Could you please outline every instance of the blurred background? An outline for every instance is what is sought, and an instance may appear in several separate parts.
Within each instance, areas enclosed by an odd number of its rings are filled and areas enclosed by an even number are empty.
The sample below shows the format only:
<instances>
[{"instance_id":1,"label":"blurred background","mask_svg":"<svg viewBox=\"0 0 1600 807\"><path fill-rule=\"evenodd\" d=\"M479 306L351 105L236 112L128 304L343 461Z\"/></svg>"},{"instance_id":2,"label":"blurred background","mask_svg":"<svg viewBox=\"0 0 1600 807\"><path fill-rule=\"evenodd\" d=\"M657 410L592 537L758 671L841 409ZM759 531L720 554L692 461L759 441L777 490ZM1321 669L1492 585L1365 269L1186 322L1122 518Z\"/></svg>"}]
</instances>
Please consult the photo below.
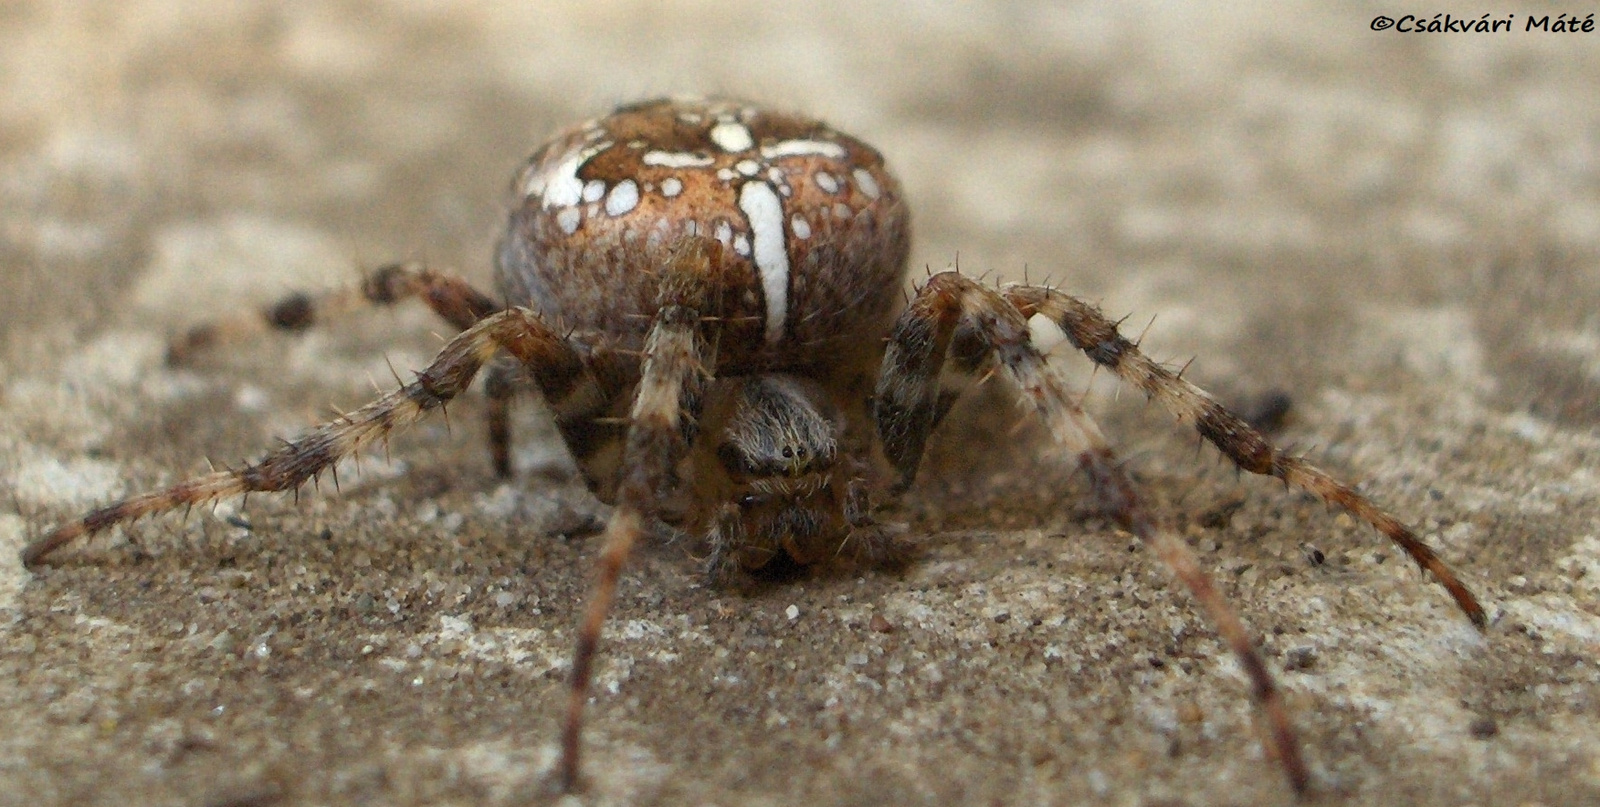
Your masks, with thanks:
<instances>
[{"instance_id":1,"label":"blurred background","mask_svg":"<svg viewBox=\"0 0 1600 807\"><path fill-rule=\"evenodd\" d=\"M1600 231L1596 183L1593 37L1522 32L1526 11L1510 33L1441 36L1370 30L1383 4L1253 3L638 3L6 3L0 109L5 271L0 292L9 367L39 366L45 346L156 316L183 319L352 276L357 266L416 257L487 283L491 246L504 215L510 171L553 128L636 98L667 93L726 93L811 112L880 145L904 178L918 218L914 263L1015 276L1029 270L1147 321L1174 354L1205 353L1201 371L1261 386L1292 370L1340 373L1352 345L1323 343L1360 319L1356 300L1421 310L1440 321L1400 323L1448 344L1475 332L1486 354L1417 370L1531 372L1535 362L1567 387L1519 394L1552 414L1598 411L1578 365L1596 327L1547 291L1547 277L1591 265ZM1547 344L1517 325L1526 311L1503 293L1542 295L1536 312L1563 330ZM1239 364L1263 330L1280 357ZM1320 330L1308 356L1296 340Z\"/></svg>"},{"instance_id":2,"label":"blurred background","mask_svg":"<svg viewBox=\"0 0 1600 807\"><path fill-rule=\"evenodd\" d=\"M1486 650L1433 587L1383 559L1376 537L1260 484L1211 561L1234 571L1295 568L1230 588L1278 666L1299 645L1346 661L1288 675L1324 786L1356 799L1403 793L1422 802L1578 802L1600 791L1594 656L1600 649L1596 419L1600 419L1600 33L1525 32L1532 4L1496 6L1510 33L1423 34L1373 30L1373 19L1448 10L1377 3L543 1L516 3L6 0L0 18L0 475L17 510L0 521L5 543L85 505L203 468L201 456L232 462L315 421L330 402L349 408L433 354L441 328L419 306L360 316L294 340L270 335L178 372L162 364L167 339L191 324L266 304L291 290L335 287L388 260L418 259L491 288L491 250L505 216L512 170L554 129L630 100L673 93L730 94L812 113L878 146L903 179L914 213L913 267L1049 280L1101 304L1162 359L1199 358L1188 375L1242 407L1275 390L1295 403L1288 440L1305 446L1415 521L1501 610ZM1032 725L1107 719L1130 728L1010 749L981 692L968 693L976 717L944 702L899 734L862 729L854 768L837 769L827 732L762 742L752 726L686 743L668 708L617 700L610 735L654 755L615 800L786 799L781 779L824 801L1213 801L1285 791L1257 750L1225 653L1210 648L1184 697L1217 699L1220 724L1195 729L1148 655L1210 636L1203 624L1132 651L1139 676L1088 660L1087 706L1028 698L1045 683L998 678L999 693ZM0 607L18 615L3 702L21 709L0 775L45 800L116 800L147 784L149 802L231 792L213 775L148 760L170 752L160 720L201 721L208 696L141 707L119 665L161 659L168 611L188 635L228 633L195 609L196 565L168 541L159 568L32 579L12 564L0 580ZM1005 477L934 476L935 504L918 509L924 528L991 531L934 543L932 567L976 585L1038 550L1039 531L1081 530L1088 514L1029 484L1026 458ZM245 794L338 794L338 777L374 764L405 785L351 793L406 803L439 793L406 778L405 722L367 715L392 741L374 762L355 748L323 754L245 721L211 746L271 763L239 784ZM409 476L382 532L426 531L442 511L469 510L468 532L494 530L493 510L468 506L491 491L471 411L454 438L425 428L390 477ZM1235 481L1132 395L1094 399L1164 503L1190 513L1224 500ZM131 626L135 652L91 655L116 685L81 683L83 646L105 638L69 618L75 613ZM708 601L685 564L663 561L652 606L704 616ZM1127 555L1118 538L1078 556L1067 575L1118 589ZM836 605L848 579L727 607L779 614L791 600ZM536 747L548 733L557 683L543 680L522 701L539 718L507 748ZM1137 635L1112 615L1051 640L1077 649ZM537 765L508 751L493 775L462 761L482 795ZM378 505L359 497L316 512L357 532ZM914 707L861 695L857 725L885 725ZM1345 577L1306 578L1300 545L1326 548ZM996 631L993 609L950 600L938 614ZM909 580L867 578L882 610L924 586ZM82 690L102 698L68 719L39 705ZM170 776L96 784L85 763ZM1029 456L1040 434L1007 437L1008 420L982 438ZM569 545L569 594L581 593L587 548ZM169 595L121 613L143 579ZM212 656L169 656L227 680ZM1160 569L1143 564L1140 591L1164 592ZM546 614L557 649L569 604ZM294 560L336 578L344 560ZM298 512L282 501L265 505L281 527ZM91 579L122 598L79 598ZM539 445L521 449L524 468L541 463ZM427 571L395 560L394 579Z\"/></svg>"}]
</instances>

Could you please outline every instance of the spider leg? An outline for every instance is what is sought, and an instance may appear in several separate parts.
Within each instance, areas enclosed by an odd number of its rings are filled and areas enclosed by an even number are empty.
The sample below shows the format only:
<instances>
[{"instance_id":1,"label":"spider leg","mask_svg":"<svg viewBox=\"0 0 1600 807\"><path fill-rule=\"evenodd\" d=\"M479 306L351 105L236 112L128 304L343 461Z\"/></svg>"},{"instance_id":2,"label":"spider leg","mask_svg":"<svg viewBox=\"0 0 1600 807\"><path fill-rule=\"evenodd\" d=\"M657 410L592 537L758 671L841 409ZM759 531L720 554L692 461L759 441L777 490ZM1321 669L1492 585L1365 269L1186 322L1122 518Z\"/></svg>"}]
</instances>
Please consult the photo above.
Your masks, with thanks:
<instances>
[{"instance_id":1,"label":"spider leg","mask_svg":"<svg viewBox=\"0 0 1600 807\"><path fill-rule=\"evenodd\" d=\"M302 331L331 315L372 305L391 305L411 297L419 297L436 313L458 330L464 330L503 307L458 276L433 271L414 263L386 265L370 272L357 285L319 293L293 292L257 312L208 322L195 326L169 344L167 358L169 364L182 364L198 353L228 342L236 342L267 330Z\"/></svg>"},{"instance_id":2,"label":"spider leg","mask_svg":"<svg viewBox=\"0 0 1600 807\"><path fill-rule=\"evenodd\" d=\"M1486 627L1486 614L1476 598L1441 558L1410 528L1350 486L1300 458L1282 453L1257 431L1197 387L1145 356L1095 306L1052 289L1032 286L1012 286L1003 290L1004 297L1027 318L1040 313L1054 322L1080 351L1167 408L1181 422L1192 422L1197 431L1240 468L1255 474L1274 476L1354 515L1387 536L1448 591L1457 604L1478 628Z\"/></svg>"},{"instance_id":3,"label":"spider leg","mask_svg":"<svg viewBox=\"0 0 1600 807\"><path fill-rule=\"evenodd\" d=\"M486 371L485 393L488 404L486 417L491 458L497 476L504 478L511 476L511 403L518 395L543 393L562 439L594 492L604 501L614 501L614 495L606 485L615 485L606 472L615 470L615 463L607 465L595 461L595 454L621 441L626 428L619 422L610 422L603 417L638 374L627 357L590 339L573 338L570 343L583 365L584 373L578 382L563 390L555 397L515 361L504 357L490 363Z\"/></svg>"},{"instance_id":4,"label":"spider leg","mask_svg":"<svg viewBox=\"0 0 1600 807\"><path fill-rule=\"evenodd\" d=\"M715 363L714 350L704 332L703 317L715 317L720 310L721 246L708 238L685 238L660 276L656 312L644 345L640 376L629 417L615 511L606 528L596 581L580 622L571 673L568 709L564 724L558 773L561 789L570 793L578 787L582 717L591 682L593 661L622 568L638 538L648 530L658 512L662 493L672 484L675 465L684 457L696 433L698 418Z\"/></svg>"},{"instance_id":5,"label":"spider leg","mask_svg":"<svg viewBox=\"0 0 1600 807\"><path fill-rule=\"evenodd\" d=\"M415 423L465 390L480 367L502 349L516 358L554 402L586 386L589 369L564 336L554 331L534 313L525 309L508 309L485 318L450 341L427 368L416 374L415 380L353 412L313 428L309 433L276 449L254 464L197 477L169 488L108 505L62 525L26 547L20 554L25 565L33 565L69 542L146 516L253 492L293 490L374 442L384 440L397 429Z\"/></svg>"},{"instance_id":6,"label":"spider leg","mask_svg":"<svg viewBox=\"0 0 1600 807\"><path fill-rule=\"evenodd\" d=\"M915 474L927 438L949 404L950 390L941 388L940 377L948 358L962 374L972 374L980 365L980 353L992 356L1047 425L1057 442L1076 454L1100 501L1119 524L1150 547L1195 598L1239 660L1251 684L1251 697L1265 718L1270 736L1265 740L1269 754L1275 754L1296 792L1305 792L1310 781L1286 707L1273 676L1256 651L1250 634L1183 541L1153 521L1095 422L1078 406L1062 383L1046 369L1045 359L1031 343L1025 314L994 292L952 271L932 277L902 315L891 334L878 385L874 410L886 455L900 475L899 488L908 486Z\"/></svg>"},{"instance_id":7,"label":"spider leg","mask_svg":"<svg viewBox=\"0 0 1600 807\"><path fill-rule=\"evenodd\" d=\"M496 476L503 479L511 477L511 401L525 384L526 377L515 363L496 360L488 367L485 384L487 434L492 464Z\"/></svg>"},{"instance_id":8,"label":"spider leg","mask_svg":"<svg viewBox=\"0 0 1600 807\"><path fill-rule=\"evenodd\" d=\"M586 371L581 383L563 391L560 396L543 395L563 441L592 492L603 501L615 502L616 473L621 459L621 445L626 432L626 412L616 410L625 393L638 379L637 359L614 347L610 339L593 332L578 331L568 334L568 343L580 355ZM511 475L511 403L517 396L540 390L521 365L505 356L488 365L484 390L488 403L486 415L489 448L496 475L504 479Z\"/></svg>"}]
</instances>

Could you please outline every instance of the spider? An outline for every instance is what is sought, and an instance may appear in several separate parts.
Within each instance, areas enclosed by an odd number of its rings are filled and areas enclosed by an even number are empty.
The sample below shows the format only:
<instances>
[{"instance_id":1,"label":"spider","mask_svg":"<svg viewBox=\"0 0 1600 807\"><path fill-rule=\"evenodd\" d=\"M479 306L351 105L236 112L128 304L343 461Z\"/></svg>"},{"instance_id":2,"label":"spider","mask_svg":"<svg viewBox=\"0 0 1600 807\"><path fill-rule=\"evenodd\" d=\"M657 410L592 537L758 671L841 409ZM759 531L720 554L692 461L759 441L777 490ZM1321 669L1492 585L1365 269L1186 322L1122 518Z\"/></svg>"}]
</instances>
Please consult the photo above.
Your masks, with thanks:
<instances>
[{"instance_id":1,"label":"spider","mask_svg":"<svg viewBox=\"0 0 1600 807\"><path fill-rule=\"evenodd\" d=\"M1121 528L1141 539L1193 595L1240 662L1268 730L1263 740L1298 793L1311 783L1284 701L1245 628L1184 543L1147 510L1109 443L1030 340L1029 319L1043 316L1092 361L1157 401L1246 472L1271 476L1349 512L1387 536L1444 587L1472 622L1483 628L1486 614L1472 593L1414 531L1345 483L1275 446L1206 393L1139 351L1098 308L1050 287L1028 284L991 288L955 271L934 274L903 302L910 232L908 206L878 150L817 120L730 100L671 99L635 103L561 132L533 154L513 181L514 206L496 258L502 305L455 277L416 266L389 266L366 277L359 294L374 304L417 295L460 331L412 382L267 454L259 461L103 507L53 529L22 552L31 566L73 540L149 515L258 491L290 491L458 396L485 367L489 441L495 471L510 474L509 404L521 392L542 393L589 486L614 508L604 532L597 578L579 626L557 772L564 790L579 786L581 724L602 627L629 554L640 537L663 531L704 537L706 574L714 581L820 564L841 555L869 564L887 564L904 555L896 529L875 519L876 508L911 487L926 445L968 380L1000 373L1085 473L1096 501ZM268 312L267 322L286 329L307 326L329 299L291 296ZM192 350L217 336L201 329L175 347Z\"/></svg>"}]
</instances>

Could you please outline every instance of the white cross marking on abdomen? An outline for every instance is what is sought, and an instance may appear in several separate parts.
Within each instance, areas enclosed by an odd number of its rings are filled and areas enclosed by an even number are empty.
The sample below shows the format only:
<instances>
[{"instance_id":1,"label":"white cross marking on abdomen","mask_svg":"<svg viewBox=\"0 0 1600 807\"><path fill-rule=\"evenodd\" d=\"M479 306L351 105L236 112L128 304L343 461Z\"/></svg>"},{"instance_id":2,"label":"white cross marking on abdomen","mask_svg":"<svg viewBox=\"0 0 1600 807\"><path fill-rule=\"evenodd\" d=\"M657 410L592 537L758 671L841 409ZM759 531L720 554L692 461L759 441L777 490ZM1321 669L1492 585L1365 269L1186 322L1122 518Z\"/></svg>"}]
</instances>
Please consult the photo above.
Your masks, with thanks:
<instances>
[{"instance_id":1,"label":"white cross marking on abdomen","mask_svg":"<svg viewBox=\"0 0 1600 807\"><path fill-rule=\"evenodd\" d=\"M749 222L753 240L752 255L763 288L767 311L765 323L765 337L768 344L776 344L784 336L788 303L789 266L781 200L771 185L763 181L750 181L741 186L738 203Z\"/></svg>"}]
</instances>

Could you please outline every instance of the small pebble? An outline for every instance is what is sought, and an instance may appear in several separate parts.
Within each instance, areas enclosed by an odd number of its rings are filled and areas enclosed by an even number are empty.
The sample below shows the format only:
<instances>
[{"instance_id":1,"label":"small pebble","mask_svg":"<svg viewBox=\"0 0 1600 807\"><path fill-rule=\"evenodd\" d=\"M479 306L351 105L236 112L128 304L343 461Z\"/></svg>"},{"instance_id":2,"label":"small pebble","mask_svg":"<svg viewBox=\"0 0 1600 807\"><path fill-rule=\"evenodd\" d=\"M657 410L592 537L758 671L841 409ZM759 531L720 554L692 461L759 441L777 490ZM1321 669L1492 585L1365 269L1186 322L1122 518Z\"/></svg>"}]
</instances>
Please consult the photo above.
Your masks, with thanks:
<instances>
[{"instance_id":1,"label":"small pebble","mask_svg":"<svg viewBox=\"0 0 1600 807\"><path fill-rule=\"evenodd\" d=\"M1476 739L1486 740L1495 736L1498 734L1498 725L1494 719L1486 717L1473 720L1469 726L1469 734Z\"/></svg>"},{"instance_id":2,"label":"small pebble","mask_svg":"<svg viewBox=\"0 0 1600 807\"><path fill-rule=\"evenodd\" d=\"M1312 669L1317 663L1317 654L1315 648L1308 646L1296 646L1286 652L1284 662L1284 669L1294 671L1304 671Z\"/></svg>"},{"instance_id":3,"label":"small pebble","mask_svg":"<svg viewBox=\"0 0 1600 807\"><path fill-rule=\"evenodd\" d=\"M1300 547L1305 558L1312 566L1321 566L1326 561L1326 556L1322 550L1311 544L1307 543L1302 543Z\"/></svg>"}]
</instances>

